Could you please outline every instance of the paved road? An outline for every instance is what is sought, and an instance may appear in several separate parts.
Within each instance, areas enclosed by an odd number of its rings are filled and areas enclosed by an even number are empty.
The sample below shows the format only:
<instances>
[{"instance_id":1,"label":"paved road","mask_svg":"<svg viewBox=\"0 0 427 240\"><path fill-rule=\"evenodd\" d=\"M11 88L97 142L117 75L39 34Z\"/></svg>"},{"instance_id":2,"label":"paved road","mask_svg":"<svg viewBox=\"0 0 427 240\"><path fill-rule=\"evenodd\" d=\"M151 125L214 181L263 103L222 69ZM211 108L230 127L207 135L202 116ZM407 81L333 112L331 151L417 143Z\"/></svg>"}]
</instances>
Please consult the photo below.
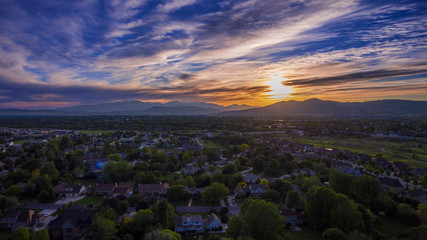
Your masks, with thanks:
<instances>
[{"instance_id":1,"label":"paved road","mask_svg":"<svg viewBox=\"0 0 427 240\"><path fill-rule=\"evenodd\" d=\"M27 204L26 207L30 209L52 209L56 210L60 208L61 208L62 204Z\"/></svg>"},{"instance_id":2,"label":"paved road","mask_svg":"<svg viewBox=\"0 0 427 240\"><path fill-rule=\"evenodd\" d=\"M54 203L57 204L68 204L69 202L73 202L77 201L86 197L85 195L81 195L83 196L75 197L68 197L64 199L61 199Z\"/></svg>"}]
</instances>

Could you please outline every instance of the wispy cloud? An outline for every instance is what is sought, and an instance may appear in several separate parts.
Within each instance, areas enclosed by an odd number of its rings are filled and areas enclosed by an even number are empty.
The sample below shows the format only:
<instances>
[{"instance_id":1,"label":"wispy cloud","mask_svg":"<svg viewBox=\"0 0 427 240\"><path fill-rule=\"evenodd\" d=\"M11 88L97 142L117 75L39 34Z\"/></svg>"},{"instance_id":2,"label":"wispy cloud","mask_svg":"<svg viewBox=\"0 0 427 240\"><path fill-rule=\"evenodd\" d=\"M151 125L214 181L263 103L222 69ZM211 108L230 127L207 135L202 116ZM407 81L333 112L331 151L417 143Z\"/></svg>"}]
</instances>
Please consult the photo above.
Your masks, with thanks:
<instances>
[{"instance_id":1,"label":"wispy cloud","mask_svg":"<svg viewBox=\"0 0 427 240\"><path fill-rule=\"evenodd\" d=\"M264 105L278 100L274 94L280 86L271 86L271 76L282 76L285 87L292 86L294 98L303 99L313 97L346 100L358 100L399 96L417 99L425 97L425 78L416 76L425 72L427 45L427 21L425 17L426 6L418 1L401 1L384 3L352 0L338 1L284 1L264 0L214 1L178 0L156 1L141 0L111 1L106 4L91 0L71 1L44 0L28 2L20 1L0 1L0 81L1 88L0 106L38 107L51 106L56 100L61 106L128 99L157 100L208 101L222 104L245 103ZM395 77L406 78L405 86L398 81L388 84ZM368 96L375 89L376 96Z\"/></svg>"}]
</instances>

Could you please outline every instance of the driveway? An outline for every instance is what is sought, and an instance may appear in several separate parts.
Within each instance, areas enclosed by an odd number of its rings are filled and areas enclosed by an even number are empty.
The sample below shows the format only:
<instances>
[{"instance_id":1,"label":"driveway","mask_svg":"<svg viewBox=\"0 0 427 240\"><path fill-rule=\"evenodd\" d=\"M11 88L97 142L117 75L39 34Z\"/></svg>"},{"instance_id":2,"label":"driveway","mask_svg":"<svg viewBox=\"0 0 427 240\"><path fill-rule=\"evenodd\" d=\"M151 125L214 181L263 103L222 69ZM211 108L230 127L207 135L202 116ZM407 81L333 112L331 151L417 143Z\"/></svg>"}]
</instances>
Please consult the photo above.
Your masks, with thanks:
<instances>
[{"instance_id":1,"label":"driveway","mask_svg":"<svg viewBox=\"0 0 427 240\"><path fill-rule=\"evenodd\" d=\"M227 196L227 201L228 199L229 206L237 206L235 202L235 197L233 196Z\"/></svg>"},{"instance_id":2,"label":"driveway","mask_svg":"<svg viewBox=\"0 0 427 240\"><path fill-rule=\"evenodd\" d=\"M68 204L70 202L74 202L84 198L85 197L87 196L83 195L82 196L76 197L66 197L65 199L61 199L54 203L57 204Z\"/></svg>"}]
</instances>

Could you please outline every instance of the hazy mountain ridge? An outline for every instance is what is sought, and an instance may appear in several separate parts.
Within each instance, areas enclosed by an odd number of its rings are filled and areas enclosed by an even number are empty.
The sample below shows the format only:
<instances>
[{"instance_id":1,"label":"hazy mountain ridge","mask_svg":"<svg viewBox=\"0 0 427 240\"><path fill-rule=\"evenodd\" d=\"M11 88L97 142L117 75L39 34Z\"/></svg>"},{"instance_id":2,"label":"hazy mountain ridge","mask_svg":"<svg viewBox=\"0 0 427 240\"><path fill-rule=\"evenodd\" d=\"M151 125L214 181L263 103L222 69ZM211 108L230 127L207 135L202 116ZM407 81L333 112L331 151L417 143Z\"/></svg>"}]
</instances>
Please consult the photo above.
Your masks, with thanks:
<instances>
[{"instance_id":1,"label":"hazy mountain ridge","mask_svg":"<svg viewBox=\"0 0 427 240\"><path fill-rule=\"evenodd\" d=\"M427 101L394 100L380 100L364 102L343 102L325 101L317 99L311 99L303 101L288 101L280 102L264 107L256 108L245 110L225 112L221 115L228 116L266 117L289 117L293 116L316 117L353 117L406 116L427 116Z\"/></svg>"},{"instance_id":2,"label":"hazy mountain ridge","mask_svg":"<svg viewBox=\"0 0 427 240\"><path fill-rule=\"evenodd\" d=\"M134 100L132 101L122 101L118 102L76 106L52 109L42 110L7 109L0 109L0 116L50 116L48 115L57 116L75 116L80 115L84 116L93 115L205 115L218 113L228 111L232 111L252 108L252 106L246 105L238 105L236 104L228 106L224 106L211 103L197 102L186 102L174 101L166 103L154 102L142 102Z\"/></svg>"},{"instance_id":3,"label":"hazy mountain ridge","mask_svg":"<svg viewBox=\"0 0 427 240\"><path fill-rule=\"evenodd\" d=\"M235 116L258 117L270 118L275 117L281 118L286 117L373 117L414 116L427 116L427 101L393 100L382 100L363 102L345 102L325 101L317 99L311 99L303 101L285 101L276 103L265 107L253 108L247 105L232 105L227 107L210 103L198 102L188 103L176 101L166 103L152 102L127 101L92 105L87 105L47 110L0 109L0 116L70 116L111 115L198 115L225 116Z\"/></svg>"}]
</instances>

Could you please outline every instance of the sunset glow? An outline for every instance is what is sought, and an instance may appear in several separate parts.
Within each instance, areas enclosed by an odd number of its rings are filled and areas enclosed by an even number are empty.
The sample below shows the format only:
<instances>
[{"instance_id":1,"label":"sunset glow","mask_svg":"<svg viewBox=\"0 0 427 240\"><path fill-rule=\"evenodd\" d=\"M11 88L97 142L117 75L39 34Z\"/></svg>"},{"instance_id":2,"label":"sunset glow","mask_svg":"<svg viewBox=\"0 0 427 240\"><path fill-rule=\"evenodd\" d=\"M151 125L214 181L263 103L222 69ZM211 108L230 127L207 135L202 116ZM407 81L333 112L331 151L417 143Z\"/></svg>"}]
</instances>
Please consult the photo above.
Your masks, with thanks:
<instances>
[{"instance_id":1,"label":"sunset glow","mask_svg":"<svg viewBox=\"0 0 427 240\"><path fill-rule=\"evenodd\" d=\"M0 108L49 108L120 101L120 100L206 102L228 105L235 104L265 105L293 98L300 100L314 98L343 101L362 101L380 99L396 99L427 100L427 5L421 1L372 1L354 0L332 1L258 1L168 0L162 1L140 0L112 1L102 4L97 1L69 1L47 0L26 2L9 0L0 2L0 104Z\"/></svg>"}]
</instances>

